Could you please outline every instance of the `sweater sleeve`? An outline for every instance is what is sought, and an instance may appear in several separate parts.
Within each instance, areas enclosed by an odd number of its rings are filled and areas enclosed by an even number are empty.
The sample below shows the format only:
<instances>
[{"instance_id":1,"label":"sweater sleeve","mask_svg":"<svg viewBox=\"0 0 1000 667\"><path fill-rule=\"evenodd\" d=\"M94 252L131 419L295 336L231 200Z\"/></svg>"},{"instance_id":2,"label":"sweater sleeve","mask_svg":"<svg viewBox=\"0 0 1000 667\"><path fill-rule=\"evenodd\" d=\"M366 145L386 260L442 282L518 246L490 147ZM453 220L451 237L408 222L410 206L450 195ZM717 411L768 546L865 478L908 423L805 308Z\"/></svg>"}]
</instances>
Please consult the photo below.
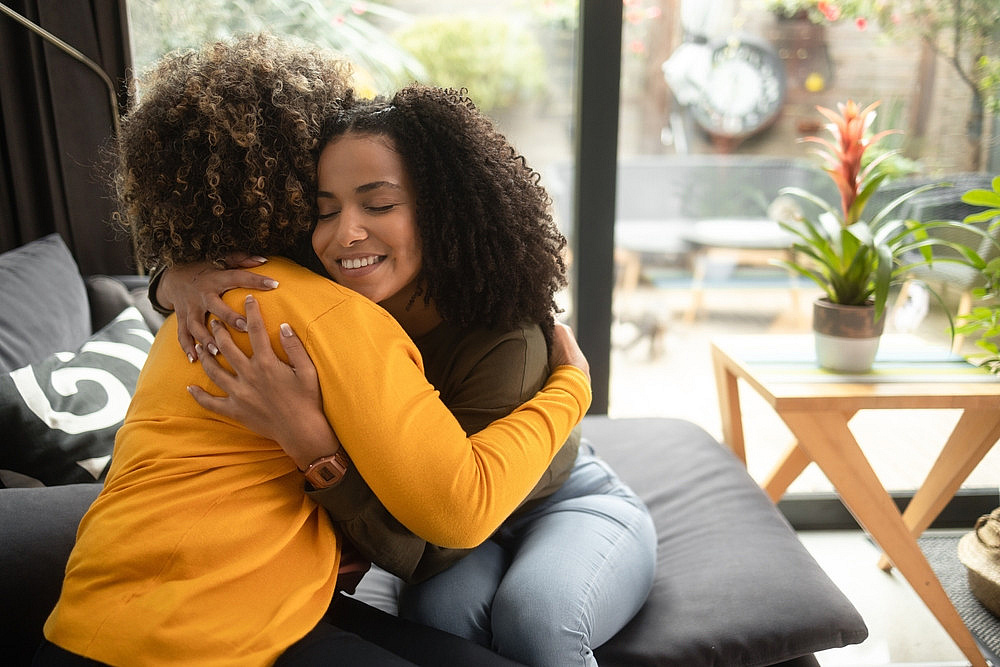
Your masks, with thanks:
<instances>
[{"instance_id":1,"label":"sweater sleeve","mask_svg":"<svg viewBox=\"0 0 1000 667\"><path fill-rule=\"evenodd\" d=\"M590 405L590 385L582 371L569 365L556 369L540 393L509 415L469 438L424 377L419 353L394 320L369 304L350 299L312 323L303 339L319 374L326 414L359 472L393 515L425 540L450 548L470 548L485 540L524 498Z\"/></svg>"},{"instance_id":2,"label":"sweater sleeve","mask_svg":"<svg viewBox=\"0 0 1000 667\"><path fill-rule=\"evenodd\" d=\"M494 421L508 414L537 393L543 386L549 375L548 348L541 326L526 323L517 328L503 332L487 329L468 330L451 328L453 334L442 339L446 345L428 345L427 339L416 341L422 353L430 349L429 357L425 357L426 375L439 390L443 400L467 433L476 433ZM540 500L556 491L570 475L579 449L580 435L578 427L567 440L515 513L531 508Z\"/></svg>"}]
</instances>

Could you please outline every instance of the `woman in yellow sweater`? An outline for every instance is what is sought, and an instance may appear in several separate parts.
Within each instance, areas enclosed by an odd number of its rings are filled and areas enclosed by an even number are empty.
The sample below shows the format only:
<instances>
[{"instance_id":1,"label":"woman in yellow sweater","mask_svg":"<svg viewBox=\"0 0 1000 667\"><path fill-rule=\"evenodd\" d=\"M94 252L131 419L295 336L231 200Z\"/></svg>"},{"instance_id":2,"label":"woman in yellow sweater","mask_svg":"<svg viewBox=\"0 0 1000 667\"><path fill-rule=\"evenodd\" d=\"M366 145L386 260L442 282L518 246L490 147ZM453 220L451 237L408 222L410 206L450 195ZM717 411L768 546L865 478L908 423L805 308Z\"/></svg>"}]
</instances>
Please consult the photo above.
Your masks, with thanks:
<instances>
[{"instance_id":1,"label":"woman in yellow sweater","mask_svg":"<svg viewBox=\"0 0 1000 667\"><path fill-rule=\"evenodd\" d=\"M441 544L472 548L493 531L525 496L588 407L590 395L585 360L557 367L541 393L507 418L468 438L426 381L419 352L392 317L369 300L277 255L288 253L313 223L315 156L320 121L334 112L345 90L343 67L325 56L266 38L250 38L166 58L149 79L140 104L127 115L119 141L118 185L124 223L131 229L145 264L219 260L238 248L271 257L267 274L285 288L252 303L266 320L298 334L317 371L325 414L351 459L345 465L364 468L369 484L412 525ZM341 554L338 535L325 512L303 493L301 467L273 441L201 407L182 390L188 385L210 386L200 364L191 364L176 343L176 318L168 318L153 344L116 446L105 486L81 523L59 601L48 620L36 664L223 665L308 664L311 643L322 640L335 647L324 656L334 664L409 664L321 622L334 593ZM234 290L225 295L229 307L244 307L246 291ZM278 334L254 330L255 344L278 344ZM237 333L235 344L249 354L250 338Z\"/></svg>"}]
</instances>

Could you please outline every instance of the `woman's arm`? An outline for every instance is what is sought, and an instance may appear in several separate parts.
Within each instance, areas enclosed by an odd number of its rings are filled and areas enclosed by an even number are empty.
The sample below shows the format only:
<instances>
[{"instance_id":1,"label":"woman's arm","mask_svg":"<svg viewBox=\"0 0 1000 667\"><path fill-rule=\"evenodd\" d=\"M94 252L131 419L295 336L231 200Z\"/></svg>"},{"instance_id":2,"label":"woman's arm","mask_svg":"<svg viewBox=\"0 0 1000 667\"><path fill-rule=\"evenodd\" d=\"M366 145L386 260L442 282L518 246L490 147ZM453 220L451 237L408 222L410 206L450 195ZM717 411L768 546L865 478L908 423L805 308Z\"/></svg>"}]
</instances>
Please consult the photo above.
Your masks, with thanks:
<instances>
[{"instance_id":1,"label":"woman's arm","mask_svg":"<svg viewBox=\"0 0 1000 667\"><path fill-rule=\"evenodd\" d=\"M256 302L248 296L246 307L254 356L253 364L236 348L222 325L212 320L223 356L233 359L236 376L224 372L207 354L202 359L207 373L227 394L216 398L195 387L191 391L202 406L239 421L256 432L279 442L302 470L309 463L336 451L340 446L322 411L318 380L312 363L299 340L286 328L279 339L290 363L283 364L270 348ZM449 331L450 337L436 343L447 350L453 363L436 364L434 354L426 362L445 403L467 432L476 432L530 398L541 388L548 373L545 341L537 326L505 333ZM373 493L352 465L341 481L329 486L318 484L310 493L366 558L407 581L415 581L437 573L468 552L433 546L400 525ZM562 447L524 502L550 494L565 478L573 464L579 439L572 436ZM558 364L567 357L586 371L586 361L568 328L560 328L553 349ZM440 377L448 369L454 369L453 378ZM454 336L465 344L452 345Z\"/></svg>"},{"instance_id":2,"label":"woman's arm","mask_svg":"<svg viewBox=\"0 0 1000 667\"><path fill-rule=\"evenodd\" d=\"M301 341L287 324L280 325L280 342L288 358L287 364L275 355L256 300L251 294L245 297L246 317L253 356L248 358L235 344L223 325L217 319L210 322L222 355L233 368L233 373L224 370L213 355L200 355L207 375L226 395L216 396L197 386L188 387L189 392L202 407L239 422L254 432L277 442L302 470L312 461L335 452L341 446L324 413L316 369ZM550 355L552 366L573 366L584 372L589 382L589 365L570 328L557 323ZM490 408L483 407L491 414L490 422L509 413L512 407ZM467 431L471 422L482 420L482 413L478 412L458 421ZM472 380L485 379L482 372L477 372ZM518 405L529 397L513 397ZM474 393L477 388L466 386L465 391ZM486 425L481 423L476 433Z\"/></svg>"},{"instance_id":3,"label":"woman's arm","mask_svg":"<svg viewBox=\"0 0 1000 667\"><path fill-rule=\"evenodd\" d=\"M359 298L348 300L354 308L340 309L310 324L303 342L318 366L325 412L336 428L358 469L394 515L432 541L461 547L474 545L489 535L526 494L572 426L579 421L589 402L589 386L581 369L558 369L546 390L511 417L468 439L425 381L413 346L384 311ZM316 443L316 449L298 456L301 464L324 446ZM586 370L578 347L571 355ZM301 441L319 443L319 439L305 438ZM380 317L369 317L376 310Z\"/></svg>"}]
</instances>

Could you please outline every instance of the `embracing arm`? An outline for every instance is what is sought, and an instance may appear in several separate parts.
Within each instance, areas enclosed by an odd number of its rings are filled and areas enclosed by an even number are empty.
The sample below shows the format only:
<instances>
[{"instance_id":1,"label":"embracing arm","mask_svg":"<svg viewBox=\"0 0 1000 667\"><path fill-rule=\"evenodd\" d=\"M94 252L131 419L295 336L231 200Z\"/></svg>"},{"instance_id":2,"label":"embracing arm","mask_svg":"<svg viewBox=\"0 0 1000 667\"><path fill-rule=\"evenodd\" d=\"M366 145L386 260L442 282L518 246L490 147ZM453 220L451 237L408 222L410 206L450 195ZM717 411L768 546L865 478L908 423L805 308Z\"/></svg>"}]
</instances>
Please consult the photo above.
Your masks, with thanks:
<instances>
[{"instance_id":1,"label":"embracing arm","mask_svg":"<svg viewBox=\"0 0 1000 667\"><path fill-rule=\"evenodd\" d=\"M588 408L591 396L585 361L580 353L581 368L560 364L539 393L507 416L494 422L480 432L468 437L423 376L412 356L409 340L396 337L384 351L384 372L374 372L362 355L353 355L348 364L335 362L332 369L319 367L328 356L312 353L313 360L317 362L327 415L359 471L390 512L413 531L436 545L461 548L478 545L500 525L527 495ZM350 394L358 410L338 410L338 384ZM567 328L560 331L571 338ZM305 346L310 350L308 333Z\"/></svg>"},{"instance_id":2,"label":"embracing arm","mask_svg":"<svg viewBox=\"0 0 1000 667\"><path fill-rule=\"evenodd\" d=\"M549 374L549 353L543 332L539 325L525 323L509 331L482 329L462 329L445 324L417 342L424 356L427 377L441 393L442 399L468 434L478 432L497 419L503 417L528 400L543 386ZM578 429L570 437L525 500L525 506L554 492L568 476L575 461L579 443ZM563 341L557 337L553 350L560 350Z\"/></svg>"},{"instance_id":3,"label":"embracing arm","mask_svg":"<svg viewBox=\"0 0 1000 667\"><path fill-rule=\"evenodd\" d=\"M434 391L412 392L386 424L368 423L363 414L333 417L333 424L361 474L392 514L412 530L434 544L456 548L475 547L492 534L529 493L543 471L585 413L590 401L589 384L578 368L563 366L556 369L541 393L506 417L496 421L484 430L468 438L451 415L424 417L429 402L439 402Z\"/></svg>"},{"instance_id":4,"label":"embracing arm","mask_svg":"<svg viewBox=\"0 0 1000 667\"><path fill-rule=\"evenodd\" d=\"M576 423L581 419L590 401L586 362L567 329L558 334L572 342L572 349L555 360L576 363L579 367L560 366L540 394L509 416L469 439L423 377L415 350L393 320L371 304L349 300L356 312L340 310L312 323L304 337L307 349L317 364L325 410L358 469L395 517L431 542L456 547L474 546L486 538L525 496ZM329 453L329 440L323 452L321 448L295 456L300 465L316 452Z\"/></svg>"},{"instance_id":5,"label":"embracing arm","mask_svg":"<svg viewBox=\"0 0 1000 667\"><path fill-rule=\"evenodd\" d=\"M477 432L496 419L504 416L539 391L548 375L549 362L544 337L536 325L504 333L482 330L473 332L446 327L425 341L427 374L441 393L441 397L467 433ZM192 392L206 408L214 409L283 444L300 469L340 447L324 415L314 366L295 335L280 335L281 344L289 359L288 366L272 355L265 339L256 345L255 362L239 361L239 378L220 375L207 356L202 360L210 374L228 396L213 398L195 388ZM325 508L335 523L367 559L407 581L417 581L437 573L467 553L464 549L449 549L430 544L403 526L379 501L353 464L348 466L345 476L333 485L317 483L317 488L306 487L311 498ZM566 479L573 465L579 440L577 429L560 450L522 505L550 494ZM570 354L580 356L573 361L585 367L585 360L568 329L559 329L552 353L560 359ZM247 299L246 308L253 339L260 311L255 301ZM224 328L213 321L225 357L234 355Z\"/></svg>"}]
</instances>

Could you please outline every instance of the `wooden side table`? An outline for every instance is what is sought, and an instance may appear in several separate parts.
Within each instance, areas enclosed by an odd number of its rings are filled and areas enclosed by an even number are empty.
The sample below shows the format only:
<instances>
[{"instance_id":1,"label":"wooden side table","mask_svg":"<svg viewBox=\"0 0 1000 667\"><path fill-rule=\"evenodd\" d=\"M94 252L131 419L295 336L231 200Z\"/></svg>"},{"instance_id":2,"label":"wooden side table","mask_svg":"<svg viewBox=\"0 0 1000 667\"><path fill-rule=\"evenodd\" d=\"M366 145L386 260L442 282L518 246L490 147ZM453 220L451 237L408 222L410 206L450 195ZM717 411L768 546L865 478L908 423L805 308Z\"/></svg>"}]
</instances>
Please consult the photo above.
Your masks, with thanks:
<instances>
[{"instance_id":1,"label":"wooden side table","mask_svg":"<svg viewBox=\"0 0 1000 667\"><path fill-rule=\"evenodd\" d=\"M739 398L739 380L743 380L767 401L797 438L762 485L775 503L810 462L815 462L831 483L845 505L895 565L973 665L985 667L986 662L915 540L932 522L1000 436L1000 380L952 354L947 348L930 346L907 336L884 336L873 372L860 375L835 374L817 368L811 335L765 335L723 337L712 341L712 355L719 396L724 441L745 464L745 446ZM962 415L920 489L902 516L862 451L847 423L857 411L867 409L963 409Z\"/></svg>"}]
</instances>

